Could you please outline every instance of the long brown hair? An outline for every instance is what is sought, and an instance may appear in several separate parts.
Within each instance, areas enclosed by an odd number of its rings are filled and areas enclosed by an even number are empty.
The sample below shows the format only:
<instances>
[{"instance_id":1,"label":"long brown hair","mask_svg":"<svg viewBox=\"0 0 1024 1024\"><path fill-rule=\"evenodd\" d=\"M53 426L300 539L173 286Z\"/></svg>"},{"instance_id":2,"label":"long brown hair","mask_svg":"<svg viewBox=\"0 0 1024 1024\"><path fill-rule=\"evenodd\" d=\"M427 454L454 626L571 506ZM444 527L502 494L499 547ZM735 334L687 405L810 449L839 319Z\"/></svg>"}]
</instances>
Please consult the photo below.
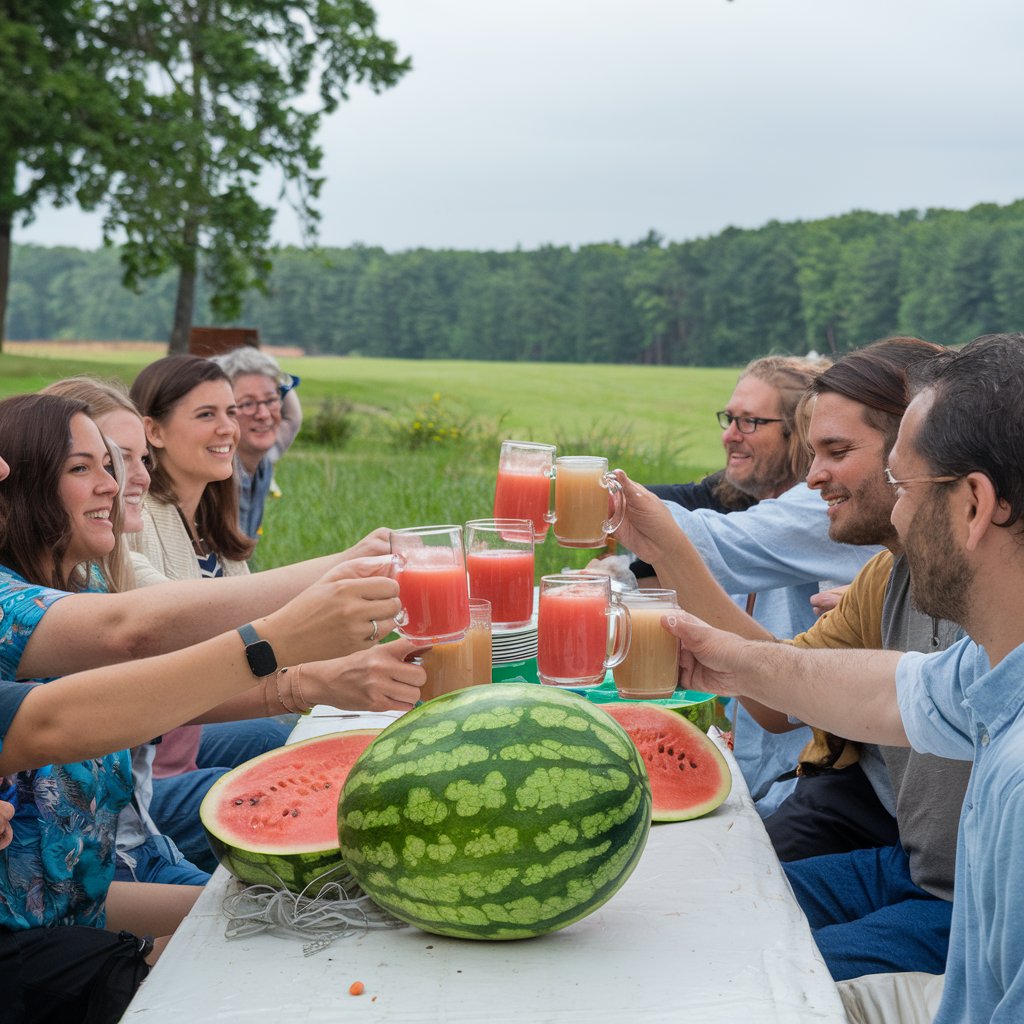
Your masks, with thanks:
<instances>
[{"instance_id":1,"label":"long brown hair","mask_svg":"<svg viewBox=\"0 0 1024 1024\"><path fill-rule=\"evenodd\" d=\"M47 386L39 393L58 396L88 405L88 413L93 420L114 412L127 411L141 418L124 385L118 380L105 380L87 375L80 375L60 380ZM115 548L100 564L99 568L111 592L119 592L134 589L137 584L124 534L120 526L123 522L124 474L117 445L104 437L115 467L115 474L121 487L115 503L117 507L117 523L115 527Z\"/></svg>"},{"instance_id":2,"label":"long brown hair","mask_svg":"<svg viewBox=\"0 0 1024 1024\"><path fill-rule=\"evenodd\" d=\"M197 386L208 381L224 381L230 387L230 381L222 369L210 360L191 355L176 355L163 358L150 364L139 373L130 390L130 396L142 415L164 424L178 404ZM236 480L230 477L224 480L206 483L197 509L196 524L200 534L219 556L238 561L250 558L256 544L240 531ZM168 504L180 505L173 482L161 463L159 450L150 445L151 463L151 480L150 495Z\"/></svg>"},{"instance_id":3,"label":"long brown hair","mask_svg":"<svg viewBox=\"0 0 1024 1024\"><path fill-rule=\"evenodd\" d=\"M71 539L71 523L59 495L60 478L71 446L71 420L76 414L90 415L86 403L53 395L34 394L11 397L0 402L0 454L9 465L11 474L0 483L0 562L31 583L66 591L80 591L89 586L91 564L74 567L68 574L64 572L63 561ZM112 517L115 535L120 531L119 506L115 501ZM111 451L111 457L116 467L120 455ZM102 572L105 567L101 561L98 567Z\"/></svg>"}]
</instances>

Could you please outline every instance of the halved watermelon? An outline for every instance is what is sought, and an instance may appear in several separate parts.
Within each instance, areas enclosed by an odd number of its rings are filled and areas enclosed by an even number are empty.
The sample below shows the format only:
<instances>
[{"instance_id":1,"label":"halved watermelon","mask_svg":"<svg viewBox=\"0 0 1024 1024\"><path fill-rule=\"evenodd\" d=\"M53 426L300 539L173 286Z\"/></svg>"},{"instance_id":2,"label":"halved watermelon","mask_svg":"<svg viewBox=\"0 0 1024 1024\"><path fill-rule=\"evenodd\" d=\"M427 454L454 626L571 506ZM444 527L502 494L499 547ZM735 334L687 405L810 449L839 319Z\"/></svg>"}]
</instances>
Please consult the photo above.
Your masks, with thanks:
<instances>
[{"instance_id":1,"label":"halved watermelon","mask_svg":"<svg viewBox=\"0 0 1024 1024\"><path fill-rule=\"evenodd\" d=\"M656 822L680 821L702 816L720 806L731 790L732 776L724 756L712 740L684 717L669 709L646 703L621 703L600 706L619 722L638 748L648 772L653 798L652 820Z\"/></svg>"},{"instance_id":2,"label":"halved watermelon","mask_svg":"<svg viewBox=\"0 0 1024 1024\"><path fill-rule=\"evenodd\" d=\"M338 799L352 765L381 730L350 730L287 745L254 758L222 776L209 790L200 806L200 818L216 857L226 869L246 884L266 884L299 892L322 874L344 864L339 847L337 827ZM317 887L306 895L316 895Z\"/></svg>"}]
</instances>

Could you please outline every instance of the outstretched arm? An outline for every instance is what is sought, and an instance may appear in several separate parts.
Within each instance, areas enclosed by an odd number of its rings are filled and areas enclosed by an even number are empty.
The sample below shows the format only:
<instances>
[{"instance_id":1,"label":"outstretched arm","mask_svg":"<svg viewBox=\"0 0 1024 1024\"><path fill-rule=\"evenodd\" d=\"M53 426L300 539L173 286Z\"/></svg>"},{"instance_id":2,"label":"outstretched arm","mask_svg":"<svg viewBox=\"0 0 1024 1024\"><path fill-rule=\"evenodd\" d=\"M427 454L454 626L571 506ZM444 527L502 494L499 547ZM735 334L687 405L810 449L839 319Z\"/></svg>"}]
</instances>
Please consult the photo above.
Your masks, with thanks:
<instances>
[{"instance_id":1,"label":"outstretched arm","mask_svg":"<svg viewBox=\"0 0 1024 1024\"><path fill-rule=\"evenodd\" d=\"M233 630L196 646L158 657L78 673L29 690L5 735L0 753L0 775L53 763L68 763L135 745L202 714L212 707L255 687L256 682L248 665L241 637ZM273 646L279 665L291 665L340 657L369 648L370 620L377 620L381 631L390 631L400 606L396 581L380 573L389 571L390 559L367 559L334 569L284 607L253 622L258 633ZM258 683L263 687L273 687L273 675Z\"/></svg>"},{"instance_id":2,"label":"outstretched arm","mask_svg":"<svg viewBox=\"0 0 1024 1024\"><path fill-rule=\"evenodd\" d=\"M803 650L785 644L751 642L713 628L691 615L683 613L662 620L669 630L682 641L682 668L689 688L725 695L745 696L816 727L859 741L901 746L910 745L898 709L895 684L896 667L902 655L898 652L861 650Z\"/></svg>"},{"instance_id":3,"label":"outstretched arm","mask_svg":"<svg viewBox=\"0 0 1024 1024\"><path fill-rule=\"evenodd\" d=\"M360 557L385 555L388 551L388 532L382 527L343 552L249 575L209 580L176 581L118 594L73 594L54 603L36 626L17 667L18 678L47 678L119 662L166 653L211 638L221 632L277 610L333 568Z\"/></svg>"}]
</instances>

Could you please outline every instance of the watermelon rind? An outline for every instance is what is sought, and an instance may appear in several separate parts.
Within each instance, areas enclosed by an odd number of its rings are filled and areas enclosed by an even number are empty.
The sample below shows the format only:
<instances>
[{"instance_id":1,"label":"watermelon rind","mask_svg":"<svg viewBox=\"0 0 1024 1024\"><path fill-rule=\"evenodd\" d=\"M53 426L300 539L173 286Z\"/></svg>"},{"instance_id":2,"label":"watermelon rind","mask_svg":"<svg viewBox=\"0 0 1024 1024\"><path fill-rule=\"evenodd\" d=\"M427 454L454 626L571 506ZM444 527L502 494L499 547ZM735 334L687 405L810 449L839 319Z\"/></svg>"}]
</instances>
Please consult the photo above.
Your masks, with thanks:
<instances>
[{"instance_id":1,"label":"watermelon rind","mask_svg":"<svg viewBox=\"0 0 1024 1024\"><path fill-rule=\"evenodd\" d=\"M644 703L601 705L603 711L620 723L638 748L649 776L653 795L652 821L671 822L689 820L708 814L723 803L731 791L732 775L725 757L708 735L684 717L666 708Z\"/></svg>"},{"instance_id":2,"label":"watermelon rind","mask_svg":"<svg viewBox=\"0 0 1024 1024\"><path fill-rule=\"evenodd\" d=\"M211 847L220 864L246 885L263 884L315 896L326 883L338 881L347 873L335 834L336 807L347 773L358 756L382 730L376 729L332 733L276 748L246 762L220 777L209 790L200 805L200 819ZM301 812L316 803L318 815L330 818L330 828L319 830L325 838L316 843L298 838L288 842L287 833L300 831L308 824ZM281 786L262 786L259 803L249 809L249 797L253 792L252 779L269 771L280 774ZM272 820L275 827L271 836L265 822Z\"/></svg>"},{"instance_id":3,"label":"watermelon rind","mask_svg":"<svg viewBox=\"0 0 1024 1024\"><path fill-rule=\"evenodd\" d=\"M363 890L393 915L428 932L468 939L509 940L544 935L579 921L609 900L628 878L642 854L650 828L651 791L641 759L623 729L583 698L545 685L507 684L462 689L427 702L390 725L359 758L345 785L339 809L339 831L343 857Z\"/></svg>"}]
</instances>

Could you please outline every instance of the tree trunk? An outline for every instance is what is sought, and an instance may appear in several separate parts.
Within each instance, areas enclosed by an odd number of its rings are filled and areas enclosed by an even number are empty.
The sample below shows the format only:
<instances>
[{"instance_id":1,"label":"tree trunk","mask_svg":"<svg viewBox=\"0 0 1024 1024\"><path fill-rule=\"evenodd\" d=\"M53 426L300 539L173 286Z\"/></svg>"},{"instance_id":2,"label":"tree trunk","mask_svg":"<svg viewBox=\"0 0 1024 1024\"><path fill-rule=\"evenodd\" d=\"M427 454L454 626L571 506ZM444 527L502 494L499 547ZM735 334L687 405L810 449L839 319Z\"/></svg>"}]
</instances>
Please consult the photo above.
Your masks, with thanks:
<instances>
[{"instance_id":1,"label":"tree trunk","mask_svg":"<svg viewBox=\"0 0 1024 1024\"><path fill-rule=\"evenodd\" d=\"M188 352L191 330L194 314L199 242L198 225L190 219L185 222L183 233L185 258L179 265L179 279L174 312L174 318L169 343L168 354L184 354Z\"/></svg>"},{"instance_id":2,"label":"tree trunk","mask_svg":"<svg viewBox=\"0 0 1024 1024\"><path fill-rule=\"evenodd\" d=\"M183 354L188 352L194 309L196 281L196 272L194 268L181 267L179 271L179 279L174 312L174 319L169 341L168 354Z\"/></svg>"}]
</instances>

